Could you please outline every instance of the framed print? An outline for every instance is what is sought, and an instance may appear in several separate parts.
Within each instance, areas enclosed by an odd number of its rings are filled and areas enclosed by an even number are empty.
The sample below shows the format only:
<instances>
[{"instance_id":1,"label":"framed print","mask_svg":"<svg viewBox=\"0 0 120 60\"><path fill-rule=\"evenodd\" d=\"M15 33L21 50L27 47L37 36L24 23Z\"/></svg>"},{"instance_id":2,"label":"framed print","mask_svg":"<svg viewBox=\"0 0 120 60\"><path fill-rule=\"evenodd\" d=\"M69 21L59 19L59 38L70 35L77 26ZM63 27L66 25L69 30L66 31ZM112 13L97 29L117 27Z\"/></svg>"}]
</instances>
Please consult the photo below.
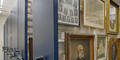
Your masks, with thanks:
<instances>
[{"instance_id":1,"label":"framed print","mask_svg":"<svg viewBox=\"0 0 120 60\"><path fill-rule=\"evenodd\" d=\"M107 25L108 23L107 28L107 33L113 34L117 34L119 30L119 5L118 5L114 2L111 0L110 1L108 0L108 4L106 5L108 5L107 12L108 10L107 15Z\"/></svg>"},{"instance_id":2,"label":"framed print","mask_svg":"<svg viewBox=\"0 0 120 60\"><path fill-rule=\"evenodd\" d=\"M96 60L106 60L107 58L106 59L107 55L106 52L107 54L107 39L105 35L99 35L97 36L96 47Z\"/></svg>"},{"instance_id":3,"label":"framed print","mask_svg":"<svg viewBox=\"0 0 120 60\"><path fill-rule=\"evenodd\" d=\"M80 8L79 10L80 4L79 0L58 0L58 23L61 24L70 25L79 26L80 25L80 21L78 20L80 20L79 15L80 17L80 11L79 13Z\"/></svg>"},{"instance_id":4,"label":"framed print","mask_svg":"<svg viewBox=\"0 0 120 60\"><path fill-rule=\"evenodd\" d=\"M94 28L104 29L105 27L105 2L102 0L83 0L83 25L86 26Z\"/></svg>"},{"instance_id":5,"label":"framed print","mask_svg":"<svg viewBox=\"0 0 120 60\"><path fill-rule=\"evenodd\" d=\"M82 35L78 35L70 34L66 33L65 36L65 44L66 42L65 47L66 55L65 53L66 57L66 60L94 60L94 37L92 36Z\"/></svg>"},{"instance_id":6,"label":"framed print","mask_svg":"<svg viewBox=\"0 0 120 60\"><path fill-rule=\"evenodd\" d=\"M119 58L120 54L120 38L111 38L109 42L109 60L120 60L120 56Z\"/></svg>"}]
</instances>

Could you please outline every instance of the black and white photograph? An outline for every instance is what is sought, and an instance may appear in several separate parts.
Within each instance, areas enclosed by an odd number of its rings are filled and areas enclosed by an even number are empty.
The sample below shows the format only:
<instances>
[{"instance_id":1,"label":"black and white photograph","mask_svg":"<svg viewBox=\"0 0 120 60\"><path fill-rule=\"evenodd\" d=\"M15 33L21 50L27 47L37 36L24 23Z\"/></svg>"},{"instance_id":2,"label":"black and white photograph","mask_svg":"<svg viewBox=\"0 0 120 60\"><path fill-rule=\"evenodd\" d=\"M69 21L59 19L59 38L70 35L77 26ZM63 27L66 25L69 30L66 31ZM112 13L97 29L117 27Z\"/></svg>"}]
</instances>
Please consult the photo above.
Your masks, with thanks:
<instances>
[{"instance_id":1,"label":"black and white photograph","mask_svg":"<svg viewBox=\"0 0 120 60\"><path fill-rule=\"evenodd\" d=\"M79 2L81 1L77 0L59 0L58 3L58 17L59 15L58 19L58 23L61 24L70 25L79 26L80 25L80 21L78 20L80 20L79 16L80 16L79 12L80 8L79 9L80 3ZM62 16L59 16L60 15Z\"/></svg>"}]
</instances>

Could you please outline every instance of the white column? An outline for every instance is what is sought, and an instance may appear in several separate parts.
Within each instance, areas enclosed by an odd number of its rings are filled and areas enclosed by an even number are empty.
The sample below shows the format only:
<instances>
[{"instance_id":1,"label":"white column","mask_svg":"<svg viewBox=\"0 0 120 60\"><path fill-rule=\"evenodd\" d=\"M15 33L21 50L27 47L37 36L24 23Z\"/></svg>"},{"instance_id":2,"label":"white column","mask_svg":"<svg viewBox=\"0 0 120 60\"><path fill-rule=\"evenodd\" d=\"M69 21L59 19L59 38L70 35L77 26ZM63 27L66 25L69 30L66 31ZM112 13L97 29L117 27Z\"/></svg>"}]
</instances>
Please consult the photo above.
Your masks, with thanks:
<instances>
[{"instance_id":1,"label":"white column","mask_svg":"<svg viewBox=\"0 0 120 60\"><path fill-rule=\"evenodd\" d=\"M4 27L2 25L0 26L0 60L4 60L4 53L3 53L2 48L4 46L4 30L3 30ZM1 24L1 23L0 23Z\"/></svg>"},{"instance_id":2,"label":"white column","mask_svg":"<svg viewBox=\"0 0 120 60\"><path fill-rule=\"evenodd\" d=\"M4 45L4 25L6 21L9 14L7 13L9 12L2 12L0 15L0 60L4 60L4 53L2 48Z\"/></svg>"}]
</instances>

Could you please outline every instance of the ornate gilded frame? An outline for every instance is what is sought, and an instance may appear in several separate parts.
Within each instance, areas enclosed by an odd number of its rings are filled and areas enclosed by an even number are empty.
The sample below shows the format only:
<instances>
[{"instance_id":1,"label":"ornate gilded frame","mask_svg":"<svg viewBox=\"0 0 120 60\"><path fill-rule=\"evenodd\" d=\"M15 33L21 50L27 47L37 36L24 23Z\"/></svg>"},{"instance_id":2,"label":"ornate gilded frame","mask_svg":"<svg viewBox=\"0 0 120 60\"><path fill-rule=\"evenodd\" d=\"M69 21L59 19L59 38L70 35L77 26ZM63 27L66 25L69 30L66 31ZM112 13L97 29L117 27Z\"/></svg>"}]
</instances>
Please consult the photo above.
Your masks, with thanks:
<instances>
[{"instance_id":1,"label":"ornate gilded frame","mask_svg":"<svg viewBox=\"0 0 120 60\"><path fill-rule=\"evenodd\" d=\"M90 35L81 35L73 34L65 33L65 60L70 60L70 49L69 45L70 47L70 42L68 42L72 39L89 39L90 41L90 60L94 60L94 36Z\"/></svg>"},{"instance_id":2,"label":"ornate gilded frame","mask_svg":"<svg viewBox=\"0 0 120 60\"><path fill-rule=\"evenodd\" d=\"M105 1L103 0L99 0L102 1L104 4L104 28L96 27L97 26L92 26L86 25L84 21L85 17L84 14L85 16L85 5L84 7L85 3L84 0L82 0L82 5L83 13L82 17L83 15L82 19L83 17L83 26L89 27L97 29L101 29L102 30L106 28L105 21Z\"/></svg>"},{"instance_id":3,"label":"ornate gilded frame","mask_svg":"<svg viewBox=\"0 0 120 60\"><path fill-rule=\"evenodd\" d=\"M117 53L116 60L119 60L120 59L119 55L120 57L120 38L110 38L109 43L109 52L108 56L109 54L108 58L110 59L107 60L112 60L111 57L111 53L112 45L113 41L115 41L117 46L116 49L117 47ZM119 46L118 47L118 45L119 45Z\"/></svg>"},{"instance_id":4,"label":"ornate gilded frame","mask_svg":"<svg viewBox=\"0 0 120 60\"><path fill-rule=\"evenodd\" d=\"M107 15L106 14L107 18L106 16L107 22L106 27L107 25L106 29L106 33L109 34L117 34L119 31L119 5L117 5L114 1L110 0L107 0L107 10L106 8L107 12L106 11ZM110 5L114 5L112 6L116 7L116 21L117 19L116 24L116 32L111 32L109 28L110 26Z\"/></svg>"}]
</instances>

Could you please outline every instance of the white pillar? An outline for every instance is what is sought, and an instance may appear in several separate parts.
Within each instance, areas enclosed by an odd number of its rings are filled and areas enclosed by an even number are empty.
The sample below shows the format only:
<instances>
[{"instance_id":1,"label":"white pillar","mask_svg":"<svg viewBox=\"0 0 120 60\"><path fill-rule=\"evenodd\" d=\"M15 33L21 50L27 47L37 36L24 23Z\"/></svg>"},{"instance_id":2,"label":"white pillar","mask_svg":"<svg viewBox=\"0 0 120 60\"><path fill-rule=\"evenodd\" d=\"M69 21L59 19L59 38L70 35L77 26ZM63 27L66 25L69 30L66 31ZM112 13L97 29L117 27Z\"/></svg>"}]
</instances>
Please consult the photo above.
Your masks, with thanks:
<instances>
[{"instance_id":1,"label":"white pillar","mask_svg":"<svg viewBox=\"0 0 120 60\"><path fill-rule=\"evenodd\" d=\"M2 12L0 15L0 60L4 60L4 53L2 48L4 45L4 27L5 21L6 21L9 14L7 13L9 12Z\"/></svg>"},{"instance_id":2,"label":"white pillar","mask_svg":"<svg viewBox=\"0 0 120 60\"><path fill-rule=\"evenodd\" d=\"M4 32L2 24L0 27L0 60L4 60L4 54L2 50L2 48L4 45L4 34L3 36ZM1 24L1 23L0 22L0 24Z\"/></svg>"}]
</instances>

